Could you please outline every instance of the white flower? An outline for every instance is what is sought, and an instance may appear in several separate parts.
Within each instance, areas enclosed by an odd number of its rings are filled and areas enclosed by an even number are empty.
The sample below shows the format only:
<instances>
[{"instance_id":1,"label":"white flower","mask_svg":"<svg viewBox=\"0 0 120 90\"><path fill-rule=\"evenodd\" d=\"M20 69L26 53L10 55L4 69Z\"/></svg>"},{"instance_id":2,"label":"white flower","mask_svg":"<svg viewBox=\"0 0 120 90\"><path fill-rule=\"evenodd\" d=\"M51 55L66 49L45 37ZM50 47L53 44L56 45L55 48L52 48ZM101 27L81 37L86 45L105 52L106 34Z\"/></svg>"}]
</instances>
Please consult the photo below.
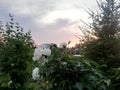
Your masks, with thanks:
<instances>
[{"instance_id":1,"label":"white flower","mask_svg":"<svg viewBox=\"0 0 120 90\"><path fill-rule=\"evenodd\" d=\"M42 54L48 56L52 55L51 54L51 50L49 48L45 48L45 50L44 48Z\"/></svg>"},{"instance_id":2,"label":"white flower","mask_svg":"<svg viewBox=\"0 0 120 90\"><path fill-rule=\"evenodd\" d=\"M62 65L67 65L67 62L62 62Z\"/></svg>"},{"instance_id":3,"label":"white flower","mask_svg":"<svg viewBox=\"0 0 120 90\"><path fill-rule=\"evenodd\" d=\"M76 54L72 56L78 57L81 57L81 55L77 54L79 55Z\"/></svg>"},{"instance_id":4,"label":"white flower","mask_svg":"<svg viewBox=\"0 0 120 90\"><path fill-rule=\"evenodd\" d=\"M34 61L38 61L44 56L50 56L51 54L51 49L49 49L49 45L47 44L43 44L39 46L34 50L33 62Z\"/></svg>"},{"instance_id":5,"label":"white flower","mask_svg":"<svg viewBox=\"0 0 120 90\"><path fill-rule=\"evenodd\" d=\"M36 48L34 52L34 56L33 59L34 61L38 61L40 58L41 56L42 58L43 49L39 48Z\"/></svg>"},{"instance_id":6,"label":"white flower","mask_svg":"<svg viewBox=\"0 0 120 90\"><path fill-rule=\"evenodd\" d=\"M67 43L65 42L62 43L58 46L61 48L67 47Z\"/></svg>"},{"instance_id":7,"label":"white flower","mask_svg":"<svg viewBox=\"0 0 120 90\"><path fill-rule=\"evenodd\" d=\"M32 72L32 76L33 80L38 80L40 76L39 73L39 68L36 67Z\"/></svg>"}]
</instances>

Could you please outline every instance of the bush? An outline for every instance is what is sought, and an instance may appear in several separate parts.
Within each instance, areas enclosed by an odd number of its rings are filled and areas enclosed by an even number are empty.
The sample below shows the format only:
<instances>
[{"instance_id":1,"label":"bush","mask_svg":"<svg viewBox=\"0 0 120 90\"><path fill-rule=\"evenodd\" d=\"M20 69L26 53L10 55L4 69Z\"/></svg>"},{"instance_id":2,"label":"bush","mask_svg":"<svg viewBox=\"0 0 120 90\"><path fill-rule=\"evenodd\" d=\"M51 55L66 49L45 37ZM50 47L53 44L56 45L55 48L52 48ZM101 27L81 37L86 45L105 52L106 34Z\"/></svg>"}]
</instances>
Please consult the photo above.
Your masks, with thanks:
<instances>
[{"instance_id":1,"label":"bush","mask_svg":"<svg viewBox=\"0 0 120 90\"><path fill-rule=\"evenodd\" d=\"M36 61L35 60L36 65L39 69L38 74L37 72L36 79L37 85L39 83L41 90L105 90L109 87L110 81L109 79L108 79L104 76L103 75L99 68L100 66L96 63L93 61L86 60L82 57L75 57L69 54L66 48L61 48L55 47L50 45L51 51L51 55L49 56L47 56L47 61L45 58L45 63L40 63L44 61L44 59L40 59ZM42 58L44 55L45 54L42 54ZM40 53L36 54L39 55ZM40 48L42 47L37 47ZM37 79L38 78L39 76L39 79Z\"/></svg>"},{"instance_id":2,"label":"bush","mask_svg":"<svg viewBox=\"0 0 120 90\"><path fill-rule=\"evenodd\" d=\"M30 78L30 72L29 67L32 59L33 43L32 39L31 38L30 32L25 33L23 32L23 28L20 27L19 24L14 22L13 18L14 17L10 15L11 21L9 22L7 22L6 26L1 26L1 30L0 28L1 33L0 33L2 40L0 42L3 46L0 49L0 63L1 75L1 79L0 84L1 82L1 87L10 88L8 89L15 90L25 90L27 89L27 85L28 81Z\"/></svg>"}]
</instances>

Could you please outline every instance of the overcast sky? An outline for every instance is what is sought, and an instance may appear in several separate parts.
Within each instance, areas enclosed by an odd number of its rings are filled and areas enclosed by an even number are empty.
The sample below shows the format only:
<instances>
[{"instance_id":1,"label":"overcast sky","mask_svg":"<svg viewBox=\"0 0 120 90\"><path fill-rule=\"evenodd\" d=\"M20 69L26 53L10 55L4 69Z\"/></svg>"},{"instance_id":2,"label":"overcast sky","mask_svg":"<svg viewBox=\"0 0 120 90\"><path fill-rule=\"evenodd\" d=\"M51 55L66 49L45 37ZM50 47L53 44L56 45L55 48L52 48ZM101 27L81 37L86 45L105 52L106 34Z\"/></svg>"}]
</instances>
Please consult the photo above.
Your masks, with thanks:
<instances>
[{"instance_id":1,"label":"overcast sky","mask_svg":"<svg viewBox=\"0 0 120 90\"><path fill-rule=\"evenodd\" d=\"M81 24L80 19L85 20L83 21L88 21L88 15L84 9L91 8L89 9L95 10L97 6L96 1L97 0L0 0L0 21L1 21L5 22L9 20L8 14L10 13L14 15L16 21L19 22L22 27L26 30L31 30L34 41L35 39L36 44L47 43L56 43L58 44L62 42L66 42L70 41L72 42L71 45L78 42L79 40L73 35L79 35L80 33L78 26L82 25Z\"/></svg>"}]
</instances>

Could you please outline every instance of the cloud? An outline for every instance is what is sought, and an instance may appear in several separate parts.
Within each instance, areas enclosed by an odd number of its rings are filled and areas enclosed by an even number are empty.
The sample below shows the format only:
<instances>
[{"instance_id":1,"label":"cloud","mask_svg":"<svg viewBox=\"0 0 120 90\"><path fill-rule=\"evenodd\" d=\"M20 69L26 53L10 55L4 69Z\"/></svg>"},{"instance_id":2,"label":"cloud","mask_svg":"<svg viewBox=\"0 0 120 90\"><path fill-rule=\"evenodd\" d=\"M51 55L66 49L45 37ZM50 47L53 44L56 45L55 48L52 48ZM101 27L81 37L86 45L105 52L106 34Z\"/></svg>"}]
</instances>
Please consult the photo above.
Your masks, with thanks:
<instances>
[{"instance_id":1,"label":"cloud","mask_svg":"<svg viewBox=\"0 0 120 90\"><path fill-rule=\"evenodd\" d=\"M65 15L64 13L66 13L65 12L69 14L66 14L66 15L70 14L69 15L72 13L73 15L74 13L79 15L79 12L84 8L90 8L91 5L92 7L94 3L92 3L96 0L92 0L92 1L88 3L88 1L84 0L11 0L13 1L9 0L10 1L6 0L0 0L0 7L6 9L8 11L10 12L8 13L12 13L19 16L20 15L28 16L32 18L41 19L43 19L46 15L49 19L49 15L51 19L51 15L55 15L52 17L61 16L59 15L67 17ZM4 10L3 12L5 12ZM71 18L73 18L72 16ZM62 14L64 15L61 15Z\"/></svg>"},{"instance_id":2,"label":"cloud","mask_svg":"<svg viewBox=\"0 0 120 90\"><path fill-rule=\"evenodd\" d=\"M55 2L54 0L15 0L9 1L11 0L7 1L9 0L0 0L0 4L5 6L3 7L6 8L7 8L11 11L16 14L25 15L36 15L34 14L40 15L48 13L47 12L52 10L53 8L54 10Z\"/></svg>"},{"instance_id":3,"label":"cloud","mask_svg":"<svg viewBox=\"0 0 120 90\"><path fill-rule=\"evenodd\" d=\"M88 16L84 10L86 8L91 8L91 9L96 7L95 2L96 0L58 0L0 0L0 10L1 14L0 16L0 20L6 21L9 13L11 13L15 15L15 19L26 29L31 29L33 37L34 40L39 44L45 42L51 42L58 43L62 41L67 41L76 34L79 33L77 26L79 25L79 19L82 19L86 21Z\"/></svg>"}]
</instances>

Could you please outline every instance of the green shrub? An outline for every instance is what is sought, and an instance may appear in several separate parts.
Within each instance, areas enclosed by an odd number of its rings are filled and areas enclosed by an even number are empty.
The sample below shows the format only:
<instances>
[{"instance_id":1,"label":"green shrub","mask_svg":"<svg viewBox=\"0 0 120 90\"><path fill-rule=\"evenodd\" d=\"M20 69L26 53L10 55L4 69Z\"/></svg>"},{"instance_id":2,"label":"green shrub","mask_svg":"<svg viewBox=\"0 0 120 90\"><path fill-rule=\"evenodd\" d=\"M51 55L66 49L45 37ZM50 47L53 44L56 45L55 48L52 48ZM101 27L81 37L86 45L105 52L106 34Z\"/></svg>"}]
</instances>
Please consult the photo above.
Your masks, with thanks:
<instances>
[{"instance_id":1,"label":"green shrub","mask_svg":"<svg viewBox=\"0 0 120 90\"><path fill-rule=\"evenodd\" d=\"M0 71L1 75L0 76L1 80L0 83L1 87L9 88L11 90L26 90L27 88L28 81L30 78L30 66L32 58L33 45L33 41L32 41L30 32L25 33L23 32L23 28L20 27L18 23L15 23L12 16L10 16L11 20L10 22L6 22L8 23L4 26L1 26L0 33L1 31L0 35L2 39L0 42L2 45L2 47L0 47Z\"/></svg>"},{"instance_id":2,"label":"green shrub","mask_svg":"<svg viewBox=\"0 0 120 90\"><path fill-rule=\"evenodd\" d=\"M37 85L39 83L41 90L106 90L108 86L109 88L110 82L111 81L104 76L103 75L99 68L101 67L96 63L93 61L86 60L82 57L74 57L70 55L69 54L66 48L61 48L53 47L52 45L51 50L52 50L51 55L52 56L48 57L48 61L43 64L38 62L37 67L39 67L39 71L40 77L37 81ZM42 59L38 60L41 61Z\"/></svg>"}]
</instances>

